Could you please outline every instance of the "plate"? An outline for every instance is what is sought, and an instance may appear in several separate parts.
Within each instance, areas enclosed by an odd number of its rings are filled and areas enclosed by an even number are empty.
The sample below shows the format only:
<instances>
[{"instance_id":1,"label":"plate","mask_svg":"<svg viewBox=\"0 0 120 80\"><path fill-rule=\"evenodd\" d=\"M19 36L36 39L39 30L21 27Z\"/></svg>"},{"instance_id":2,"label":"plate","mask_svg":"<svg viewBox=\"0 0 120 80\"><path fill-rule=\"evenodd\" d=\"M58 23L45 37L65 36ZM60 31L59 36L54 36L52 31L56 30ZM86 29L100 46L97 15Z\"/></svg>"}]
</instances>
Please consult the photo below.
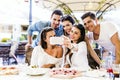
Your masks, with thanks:
<instances>
[{"instance_id":1,"label":"plate","mask_svg":"<svg viewBox=\"0 0 120 80\"><path fill-rule=\"evenodd\" d=\"M50 72L50 76L56 78L66 79L70 79L74 78L79 77L81 76L81 72L80 72L77 70L71 69L67 68L69 69L65 68L60 68L58 69L54 69Z\"/></svg>"},{"instance_id":2,"label":"plate","mask_svg":"<svg viewBox=\"0 0 120 80\"><path fill-rule=\"evenodd\" d=\"M26 70L26 74L32 76L41 76L48 72L50 69L48 68L29 68Z\"/></svg>"},{"instance_id":3,"label":"plate","mask_svg":"<svg viewBox=\"0 0 120 80\"><path fill-rule=\"evenodd\" d=\"M0 75L18 75L19 73L19 71L17 67L15 66L4 66L0 67Z\"/></svg>"},{"instance_id":4,"label":"plate","mask_svg":"<svg viewBox=\"0 0 120 80\"><path fill-rule=\"evenodd\" d=\"M93 71L89 71L85 72L84 76L91 77L101 77L106 76L106 72L105 71L95 70L91 70Z\"/></svg>"}]
</instances>

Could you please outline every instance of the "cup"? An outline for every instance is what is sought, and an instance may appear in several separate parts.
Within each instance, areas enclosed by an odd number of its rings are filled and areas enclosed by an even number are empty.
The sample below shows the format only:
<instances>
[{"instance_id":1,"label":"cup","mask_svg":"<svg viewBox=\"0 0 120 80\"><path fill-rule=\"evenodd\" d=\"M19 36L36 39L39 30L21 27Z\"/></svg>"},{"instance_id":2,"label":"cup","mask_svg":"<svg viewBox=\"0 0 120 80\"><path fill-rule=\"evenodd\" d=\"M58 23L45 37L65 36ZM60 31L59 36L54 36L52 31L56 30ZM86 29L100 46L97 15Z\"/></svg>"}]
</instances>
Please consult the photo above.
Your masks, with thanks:
<instances>
[{"instance_id":1,"label":"cup","mask_svg":"<svg viewBox=\"0 0 120 80\"><path fill-rule=\"evenodd\" d=\"M115 78L120 78L120 64L113 64L112 66L114 77Z\"/></svg>"}]
</instances>

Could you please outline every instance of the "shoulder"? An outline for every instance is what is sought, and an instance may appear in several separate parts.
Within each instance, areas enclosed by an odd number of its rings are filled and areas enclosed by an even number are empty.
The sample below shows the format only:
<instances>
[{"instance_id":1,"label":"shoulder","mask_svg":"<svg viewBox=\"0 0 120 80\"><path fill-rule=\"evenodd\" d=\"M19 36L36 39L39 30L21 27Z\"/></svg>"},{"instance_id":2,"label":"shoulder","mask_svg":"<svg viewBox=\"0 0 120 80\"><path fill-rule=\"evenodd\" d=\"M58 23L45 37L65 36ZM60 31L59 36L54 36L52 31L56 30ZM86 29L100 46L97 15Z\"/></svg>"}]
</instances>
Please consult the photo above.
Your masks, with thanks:
<instances>
[{"instance_id":1,"label":"shoulder","mask_svg":"<svg viewBox=\"0 0 120 80\"><path fill-rule=\"evenodd\" d=\"M33 49L36 50L41 50L43 48L40 46L41 45L37 46Z\"/></svg>"},{"instance_id":2,"label":"shoulder","mask_svg":"<svg viewBox=\"0 0 120 80\"><path fill-rule=\"evenodd\" d=\"M81 43L77 43L80 44L86 44L86 42L84 41L79 42Z\"/></svg>"},{"instance_id":3,"label":"shoulder","mask_svg":"<svg viewBox=\"0 0 120 80\"><path fill-rule=\"evenodd\" d=\"M118 27L117 24L113 23L113 22L104 22L100 24L101 26L100 27L101 27L101 32L106 32L106 34L108 34L110 38L111 36L113 36L115 33L118 32L117 26ZM109 31L108 31L109 30ZM107 32L106 31L107 31Z\"/></svg>"},{"instance_id":4,"label":"shoulder","mask_svg":"<svg viewBox=\"0 0 120 80\"><path fill-rule=\"evenodd\" d=\"M79 41L78 46L81 47L86 46L86 42L84 41L80 42Z\"/></svg>"},{"instance_id":5,"label":"shoulder","mask_svg":"<svg viewBox=\"0 0 120 80\"><path fill-rule=\"evenodd\" d=\"M109 21L104 21L106 22L101 22L100 24L102 28L110 28L108 29L112 28L112 29L117 27L118 26L114 23Z\"/></svg>"}]
</instances>

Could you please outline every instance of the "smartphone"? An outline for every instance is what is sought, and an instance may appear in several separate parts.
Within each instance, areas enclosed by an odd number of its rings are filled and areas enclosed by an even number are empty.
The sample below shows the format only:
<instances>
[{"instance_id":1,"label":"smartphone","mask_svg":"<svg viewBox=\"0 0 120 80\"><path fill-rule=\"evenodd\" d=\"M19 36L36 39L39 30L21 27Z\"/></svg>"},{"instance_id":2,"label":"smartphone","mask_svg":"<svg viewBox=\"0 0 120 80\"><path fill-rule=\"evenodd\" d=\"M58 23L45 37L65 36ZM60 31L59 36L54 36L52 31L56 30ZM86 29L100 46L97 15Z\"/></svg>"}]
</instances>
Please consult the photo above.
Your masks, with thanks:
<instances>
[{"instance_id":1,"label":"smartphone","mask_svg":"<svg viewBox=\"0 0 120 80\"><path fill-rule=\"evenodd\" d=\"M50 37L50 44L61 44L59 45L63 44L64 39L61 37Z\"/></svg>"}]
</instances>

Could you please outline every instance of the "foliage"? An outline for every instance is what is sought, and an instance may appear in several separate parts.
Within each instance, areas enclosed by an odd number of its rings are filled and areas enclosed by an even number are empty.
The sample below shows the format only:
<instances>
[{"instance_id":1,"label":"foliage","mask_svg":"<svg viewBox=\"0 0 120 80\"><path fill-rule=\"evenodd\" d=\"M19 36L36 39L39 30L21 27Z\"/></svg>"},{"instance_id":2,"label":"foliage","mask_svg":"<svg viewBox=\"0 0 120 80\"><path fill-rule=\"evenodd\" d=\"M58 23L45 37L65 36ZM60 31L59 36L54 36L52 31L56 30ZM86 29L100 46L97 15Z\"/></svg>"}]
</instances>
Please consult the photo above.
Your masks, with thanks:
<instances>
[{"instance_id":1,"label":"foliage","mask_svg":"<svg viewBox=\"0 0 120 80\"><path fill-rule=\"evenodd\" d=\"M8 38L3 38L2 37L1 42L6 42L12 39Z\"/></svg>"}]
</instances>

